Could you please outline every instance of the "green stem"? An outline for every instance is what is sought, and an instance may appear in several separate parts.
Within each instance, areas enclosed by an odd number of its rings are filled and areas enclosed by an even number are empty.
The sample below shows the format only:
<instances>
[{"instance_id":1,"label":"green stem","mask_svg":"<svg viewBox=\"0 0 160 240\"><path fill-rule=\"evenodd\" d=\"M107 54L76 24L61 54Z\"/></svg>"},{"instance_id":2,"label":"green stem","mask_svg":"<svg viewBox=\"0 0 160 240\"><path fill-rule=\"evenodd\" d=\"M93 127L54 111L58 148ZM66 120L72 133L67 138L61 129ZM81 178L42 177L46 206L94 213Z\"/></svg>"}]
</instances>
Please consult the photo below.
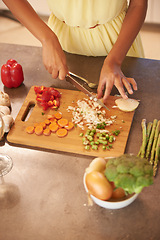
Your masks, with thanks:
<instances>
[{"instance_id":1,"label":"green stem","mask_svg":"<svg viewBox=\"0 0 160 240\"><path fill-rule=\"evenodd\" d=\"M157 143L160 129L160 120L159 120L156 127L154 138L152 147L151 152L151 154L150 163L153 164L156 150Z\"/></svg>"},{"instance_id":2,"label":"green stem","mask_svg":"<svg viewBox=\"0 0 160 240\"><path fill-rule=\"evenodd\" d=\"M147 141L145 140L147 140L146 135L147 135L146 130L146 119L142 119L141 125L142 127L143 137L141 151L141 158L144 158L145 154L146 144Z\"/></svg>"},{"instance_id":3,"label":"green stem","mask_svg":"<svg viewBox=\"0 0 160 240\"><path fill-rule=\"evenodd\" d=\"M147 125L147 135L146 133L147 143L148 143L150 135L152 128L153 123L151 122L150 121Z\"/></svg>"},{"instance_id":4,"label":"green stem","mask_svg":"<svg viewBox=\"0 0 160 240\"><path fill-rule=\"evenodd\" d=\"M146 152L146 157L148 160L150 153L151 149L154 137L157 124L158 120L156 119L154 119L151 133L149 139Z\"/></svg>"},{"instance_id":5,"label":"green stem","mask_svg":"<svg viewBox=\"0 0 160 240\"><path fill-rule=\"evenodd\" d=\"M147 146L151 131L153 123L151 122L150 121L147 125L146 134L146 146ZM140 149L137 155L138 156L140 157L141 156L142 146L142 144L140 148ZM143 139L142 137L142 141L143 143ZM143 121L143 120L142 119L142 121Z\"/></svg>"},{"instance_id":6,"label":"green stem","mask_svg":"<svg viewBox=\"0 0 160 240\"><path fill-rule=\"evenodd\" d=\"M160 132L159 134L156 147L155 157L153 169L153 174L155 177L157 170L158 162L160 159Z\"/></svg>"}]
</instances>

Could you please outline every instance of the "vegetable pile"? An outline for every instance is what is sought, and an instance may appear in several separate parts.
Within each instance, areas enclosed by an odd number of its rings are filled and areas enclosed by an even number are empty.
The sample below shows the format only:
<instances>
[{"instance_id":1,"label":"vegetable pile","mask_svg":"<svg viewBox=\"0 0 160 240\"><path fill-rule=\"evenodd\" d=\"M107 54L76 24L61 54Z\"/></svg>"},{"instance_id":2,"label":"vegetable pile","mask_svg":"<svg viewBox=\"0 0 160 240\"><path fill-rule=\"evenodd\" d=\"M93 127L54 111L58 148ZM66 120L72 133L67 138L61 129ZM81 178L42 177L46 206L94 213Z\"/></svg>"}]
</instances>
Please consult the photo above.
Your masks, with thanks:
<instances>
[{"instance_id":1,"label":"vegetable pile","mask_svg":"<svg viewBox=\"0 0 160 240\"><path fill-rule=\"evenodd\" d=\"M3 84L8 88L16 88L20 86L24 80L23 70L21 65L15 60L13 59L9 59L6 64L4 64L1 68L1 79Z\"/></svg>"},{"instance_id":2,"label":"vegetable pile","mask_svg":"<svg viewBox=\"0 0 160 240\"><path fill-rule=\"evenodd\" d=\"M97 128L98 125L101 126L103 125L108 126L112 125L115 121L116 116L111 116L110 118L106 118L106 111L102 109L102 106L92 99L88 99L84 98L85 99L79 100L76 102L77 106L68 106L67 110L68 110L69 113L71 111L73 116L72 120L77 126L83 130L84 130L84 126L85 126L89 129Z\"/></svg>"},{"instance_id":3,"label":"vegetable pile","mask_svg":"<svg viewBox=\"0 0 160 240\"><path fill-rule=\"evenodd\" d=\"M142 119L141 125L142 127L142 144L139 151L138 156L142 158L146 158L150 163L153 167L153 175L156 176L157 169L159 160L160 160L160 120L154 119L153 122L149 122L147 123L146 119Z\"/></svg>"},{"instance_id":4,"label":"vegetable pile","mask_svg":"<svg viewBox=\"0 0 160 240\"><path fill-rule=\"evenodd\" d=\"M59 137L64 137L69 133L67 132L71 130L74 128L74 124L73 123L68 121L68 119L62 117L62 113L60 112L56 112L55 114L49 115L48 116L43 122L35 123L34 126L29 126L25 129L28 134L32 134L34 133L39 136L42 135L48 136L52 133L54 133Z\"/></svg>"},{"instance_id":5,"label":"vegetable pile","mask_svg":"<svg viewBox=\"0 0 160 240\"><path fill-rule=\"evenodd\" d=\"M10 99L8 94L1 91L0 92L0 114L2 118L4 125L3 134L9 132L9 131L11 127L14 122L14 120L12 116L11 115L11 109L10 111L11 104ZM2 125L1 128L3 127Z\"/></svg>"},{"instance_id":6,"label":"vegetable pile","mask_svg":"<svg viewBox=\"0 0 160 240\"><path fill-rule=\"evenodd\" d=\"M152 167L146 159L142 159L136 156L132 155L125 154L116 158L112 158L107 161L103 158L95 158L90 164L88 168L86 168L86 175L85 182L88 189L88 193L92 195L101 200L105 200L116 199L120 200L129 194L140 193L144 187L150 186L153 182L153 171Z\"/></svg>"},{"instance_id":7,"label":"vegetable pile","mask_svg":"<svg viewBox=\"0 0 160 240\"><path fill-rule=\"evenodd\" d=\"M100 105L95 101L91 99L87 99L85 98L76 102L77 106L69 106L67 110L70 112L71 111L73 116L72 120L75 125L79 127L82 131L79 136L82 137L82 141L85 150L98 150L100 146L103 150L110 150L112 147L113 142L116 140L116 136L118 136L120 132L120 130L116 130L111 133L107 130L107 127L111 125L115 122L116 118L116 116L111 116L110 118L106 118L106 111L102 109L102 106ZM88 129L85 131L86 127Z\"/></svg>"},{"instance_id":8,"label":"vegetable pile","mask_svg":"<svg viewBox=\"0 0 160 240\"><path fill-rule=\"evenodd\" d=\"M60 105L60 99L61 95L59 91L51 87L37 86L33 88L35 89L34 90L37 96L36 98L37 102L39 102L45 112L48 108L54 109L58 109Z\"/></svg>"},{"instance_id":9,"label":"vegetable pile","mask_svg":"<svg viewBox=\"0 0 160 240\"><path fill-rule=\"evenodd\" d=\"M120 132L120 130L116 130L112 132L112 135L109 131L101 132L102 133L95 131L98 129L91 129L93 130L88 129L85 134L81 133L80 132L80 137L82 137L82 141L85 149L88 150L90 150L90 148L94 150L98 150L99 147L102 146L102 149L105 150L109 150L113 147L113 143L116 139L115 135L116 136L118 136Z\"/></svg>"}]
</instances>

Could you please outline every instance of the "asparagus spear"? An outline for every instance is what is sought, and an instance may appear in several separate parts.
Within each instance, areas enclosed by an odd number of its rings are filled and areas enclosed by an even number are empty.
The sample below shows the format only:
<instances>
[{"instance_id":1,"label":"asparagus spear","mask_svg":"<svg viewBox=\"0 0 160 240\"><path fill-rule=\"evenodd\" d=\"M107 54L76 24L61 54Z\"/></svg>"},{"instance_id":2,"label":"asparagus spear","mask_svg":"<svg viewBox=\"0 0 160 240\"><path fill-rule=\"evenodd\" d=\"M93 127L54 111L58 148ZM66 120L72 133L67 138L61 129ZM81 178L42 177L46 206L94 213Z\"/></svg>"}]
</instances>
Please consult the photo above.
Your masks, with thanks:
<instances>
[{"instance_id":1,"label":"asparagus spear","mask_svg":"<svg viewBox=\"0 0 160 240\"><path fill-rule=\"evenodd\" d=\"M151 152L150 163L153 164L156 150L157 142L159 134L160 128L160 120L159 120L156 127L154 138L152 147Z\"/></svg>"},{"instance_id":2,"label":"asparagus spear","mask_svg":"<svg viewBox=\"0 0 160 240\"><path fill-rule=\"evenodd\" d=\"M147 136L146 134L147 139L147 143L148 143L150 135L152 128L153 123L151 122L149 122L147 126Z\"/></svg>"},{"instance_id":3,"label":"asparagus spear","mask_svg":"<svg viewBox=\"0 0 160 240\"><path fill-rule=\"evenodd\" d=\"M152 129L152 125L154 124L152 122L150 122L147 124L147 129L146 129L146 147L148 143L148 141L150 136L151 130ZM137 156L141 156L141 152L142 152L142 144L141 146L139 152ZM144 141L142 140L142 142ZM142 120L143 121L143 120ZM143 134L144 135L144 134ZM142 143L143 144L143 143Z\"/></svg>"},{"instance_id":4,"label":"asparagus spear","mask_svg":"<svg viewBox=\"0 0 160 240\"><path fill-rule=\"evenodd\" d=\"M143 138L141 152L141 158L144 158L145 154L146 145L147 141L146 134L147 136L146 129L146 119L142 119L141 126L142 126Z\"/></svg>"},{"instance_id":5,"label":"asparagus spear","mask_svg":"<svg viewBox=\"0 0 160 240\"><path fill-rule=\"evenodd\" d=\"M158 162L160 158L160 132L159 134L156 147L155 157L153 169L153 174L155 177L157 170Z\"/></svg>"},{"instance_id":6,"label":"asparagus spear","mask_svg":"<svg viewBox=\"0 0 160 240\"><path fill-rule=\"evenodd\" d=\"M146 152L146 157L148 160L150 153L151 149L154 137L157 124L158 120L156 119L154 119L151 133L149 139Z\"/></svg>"}]
</instances>

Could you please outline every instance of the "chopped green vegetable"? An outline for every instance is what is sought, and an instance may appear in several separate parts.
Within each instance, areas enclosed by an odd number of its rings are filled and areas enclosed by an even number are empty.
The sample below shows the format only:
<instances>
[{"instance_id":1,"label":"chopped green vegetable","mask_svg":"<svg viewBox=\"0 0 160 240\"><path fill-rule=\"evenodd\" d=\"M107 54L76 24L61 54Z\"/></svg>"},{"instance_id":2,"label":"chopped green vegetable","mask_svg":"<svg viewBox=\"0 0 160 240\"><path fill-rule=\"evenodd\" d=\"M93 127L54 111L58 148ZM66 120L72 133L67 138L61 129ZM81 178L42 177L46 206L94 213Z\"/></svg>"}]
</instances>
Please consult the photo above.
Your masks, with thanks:
<instances>
[{"instance_id":1,"label":"chopped green vegetable","mask_svg":"<svg viewBox=\"0 0 160 240\"><path fill-rule=\"evenodd\" d=\"M93 137L89 135L88 134L87 138L90 142L93 141Z\"/></svg>"},{"instance_id":2,"label":"chopped green vegetable","mask_svg":"<svg viewBox=\"0 0 160 240\"><path fill-rule=\"evenodd\" d=\"M103 145L102 148L104 150L106 150L106 146Z\"/></svg>"},{"instance_id":3,"label":"chopped green vegetable","mask_svg":"<svg viewBox=\"0 0 160 240\"><path fill-rule=\"evenodd\" d=\"M91 132L95 134L96 133L96 129L92 129Z\"/></svg>"},{"instance_id":4,"label":"chopped green vegetable","mask_svg":"<svg viewBox=\"0 0 160 240\"><path fill-rule=\"evenodd\" d=\"M114 134L112 135L118 136L120 132L120 130L116 130L112 132Z\"/></svg>"},{"instance_id":5,"label":"chopped green vegetable","mask_svg":"<svg viewBox=\"0 0 160 240\"><path fill-rule=\"evenodd\" d=\"M86 132L85 136L86 134L86 136L90 134L91 130L88 129Z\"/></svg>"},{"instance_id":6,"label":"chopped green vegetable","mask_svg":"<svg viewBox=\"0 0 160 240\"><path fill-rule=\"evenodd\" d=\"M92 149L94 150L97 150L98 148L98 146L96 145L92 145Z\"/></svg>"},{"instance_id":7,"label":"chopped green vegetable","mask_svg":"<svg viewBox=\"0 0 160 240\"><path fill-rule=\"evenodd\" d=\"M105 129L106 125L106 123L104 122L102 123L98 123L96 127L98 129Z\"/></svg>"},{"instance_id":8,"label":"chopped green vegetable","mask_svg":"<svg viewBox=\"0 0 160 240\"><path fill-rule=\"evenodd\" d=\"M84 137L82 136L85 134L81 133L79 135L80 137Z\"/></svg>"},{"instance_id":9,"label":"chopped green vegetable","mask_svg":"<svg viewBox=\"0 0 160 240\"><path fill-rule=\"evenodd\" d=\"M114 141L114 136L112 135L110 136L108 141L111 143Z\"/></svg>"},{"instance_id":10,"label":"chopped green vegetable","mask_svg":"<svg viewBox=\"0 0 160 240\"><path fill-rule=\"evenodd\" d=\"M90 150L90 146L88 145L86 145L85 148L86 150Z\"/></svg>"}]
</instances>

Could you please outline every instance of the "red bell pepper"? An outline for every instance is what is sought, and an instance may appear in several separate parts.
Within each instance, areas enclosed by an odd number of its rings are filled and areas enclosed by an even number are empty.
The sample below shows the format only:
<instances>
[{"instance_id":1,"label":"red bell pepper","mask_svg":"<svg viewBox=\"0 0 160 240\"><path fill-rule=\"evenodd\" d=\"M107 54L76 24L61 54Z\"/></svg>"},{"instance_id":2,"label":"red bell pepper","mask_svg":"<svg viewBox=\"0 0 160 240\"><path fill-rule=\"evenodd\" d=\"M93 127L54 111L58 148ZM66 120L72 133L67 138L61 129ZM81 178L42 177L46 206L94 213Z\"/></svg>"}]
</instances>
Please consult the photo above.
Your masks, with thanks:
<instances>
[{"instance_id":1,"label":"red bell pepper","mask_svg":"<svg viewBox=\"0 0 160 240\"><path fill-rule=\"evenodd\" d=\"M24 80L23 70L21 65L15 60L13 59L9 59L6 64L4 64L1 68L1 78L2 82L6 87L11 88L16 88L20 86Z\"/></svg>"}]
</instances>

